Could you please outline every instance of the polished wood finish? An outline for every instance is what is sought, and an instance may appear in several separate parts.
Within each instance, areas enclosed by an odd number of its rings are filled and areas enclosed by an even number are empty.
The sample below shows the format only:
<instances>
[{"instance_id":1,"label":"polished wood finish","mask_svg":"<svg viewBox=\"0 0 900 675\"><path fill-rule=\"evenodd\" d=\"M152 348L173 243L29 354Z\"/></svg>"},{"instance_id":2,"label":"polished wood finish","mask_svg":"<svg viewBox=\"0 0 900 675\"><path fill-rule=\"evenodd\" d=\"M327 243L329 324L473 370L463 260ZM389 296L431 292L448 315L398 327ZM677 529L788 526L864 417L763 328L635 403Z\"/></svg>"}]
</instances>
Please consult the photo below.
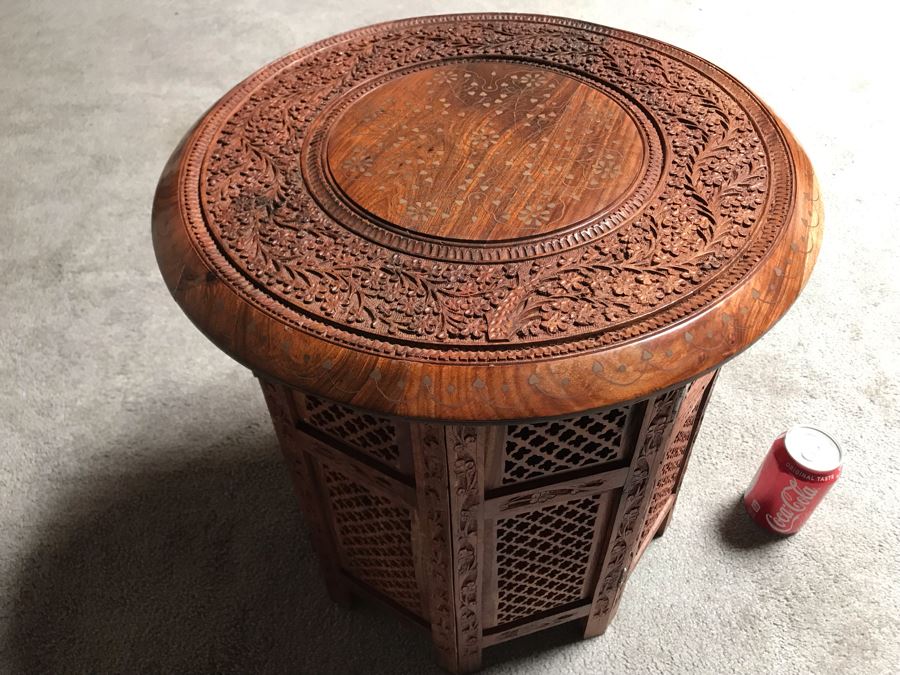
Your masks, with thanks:
<instances>
[{"instance_id":1,"label":"polished wood finish","mask_svg":"<svg viewBox=\"0 0 900 675\"><path fill-rule=\"evenodd\" d=\"M528 15L454 15L385 23L336 36L293 53L253 74L214 105L179 144L162 174L154 202L153 240L161 272L176 301L207 336L259 377L329 591L340 603L366 593L430 630L442 666L455 673L476 670L484 648L565 622L581 621L586 637L603 633L616 611L627 579L648 544L667 527L718 368L768 330L795 300L811 271L820 244L822 210L810 163L785 126L745 87L713 65L675 47L633 34L572 20Z\"/></svg>"},{"instance_id":2,"label":"polished wood finish","mask_svg":"<svg viewBox=\"0 0 900 675\"><path fill-rule=\"evenodd\" d=\"M355 204L393 226L433 237L472 242L516 240L569 226L608 210L627 195L644 170L644 144L638 126L621 105L599 89L573 77L530 64L495 61L467 61L405 74L372 90L344 111L328 135L327 162L335 182Z\"/></svg>"},{"instance_id":3,"label":"polished wood finish","mask_svg":"<svg viewBox=\"0 0 900 675\"><path fill-rule=\"evenodd\" d=\"M715 67L683 51L645 38L579 22L545 17L476 15L418 19L361 29L300 50L262 69L232 90L190 131L169 162L158 187L153 214L154 243L163 275L177 302L213 341L241 362L293 387L382 414L465 421L547 417L643 398L714 368L752 343L787 310L811 272L820 239L821 206L809 162L784 125L747 89ZM430 193L435 210L421 230L411 229L410 196L382 175L390 200L378 201L375 174L357 185L329 156L330 148L345 148L349 131L340 121L369 110L370 98L420 73L487 69L499 61L567 83L582 107L602 111L623 109L641 136L642 149L623 159L620 175L601 178L612 186L609 197L574 196L590 171L576 157L529 169L528 153L499 139L522 137L508 126L529 118L499 114L498 142L487 152L478 144L485 126L463 127L451 156L458 164L442 168ZM557 203L545 224L507 240L511 230L487 215L475 223L443 223L443 214L483 214L473 203L476 178L489 166L509 186L513 170L533 173L511 189L535 195L546 175L547 203ZM421 148L440 147L434 111L428 111ZM614 115L622 149L633 146L634 130ZM444 193L470 180L462 205L448 204ZM398 169L418 145L407 137L396 150ZM373 120L359 146L377 148L380 136ZM417 87L402 99L406 105L432 104ZM613 196L639 163L638 177L621 200ZM369 158L381 168L388 164L387 148ZM549 143L566 135L565 124L546 133ZM583 166L571 180L561 166ZM519 203L505 195L498 208ZM525 212L505 214L513 224Z\"/></svg>"},{"instance_id":4,"label":"polished wood finish","mask_svg":"<svg viewBox=\"0 0 900 675\"><path fill-rule=\"evenodd\" d=\"M345 604L352 591L366 593L430 629L440 664L454 673L478 670L483 648L567 622L583 620L585 637L602 634L616 610L626 581L637 560L671 513L715 374L709 373L688 384L631 404L550 420L465 425L382 417L318 398L260 377L283 450L293 470L302 509L310 523L329 593Z\"/></svg>"}]
</instances>

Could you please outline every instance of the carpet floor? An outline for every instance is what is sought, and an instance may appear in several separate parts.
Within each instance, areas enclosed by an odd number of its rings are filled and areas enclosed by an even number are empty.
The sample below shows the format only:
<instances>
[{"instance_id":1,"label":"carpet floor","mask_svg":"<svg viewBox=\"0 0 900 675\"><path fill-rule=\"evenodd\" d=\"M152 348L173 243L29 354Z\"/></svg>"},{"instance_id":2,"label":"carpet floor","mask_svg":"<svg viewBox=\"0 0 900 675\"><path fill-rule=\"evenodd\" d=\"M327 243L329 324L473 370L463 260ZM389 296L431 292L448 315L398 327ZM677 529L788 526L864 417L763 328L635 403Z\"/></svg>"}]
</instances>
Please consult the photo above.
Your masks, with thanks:
<instances>
[{"instance_id":1,"label":"carpet floor","mask_svg":"<svg viewBox=\"0 0 900 675\"><path fill-rule=\"evenodd\" d=\"M323 3L235 1L57 2L3 0L0 4L0 650L0 672L19 673L434 673L427 636L373 607L338 609L326 598L257 387L250 375L203 338L171 300L158 274L148 233L151 200L159 173L182 134L222 93L259 66L310 41L368 23L424 13L508 10L568 15L646 34L685 47L724 67L756 91L789 124L817 169L826 209L826 236L817 268L801 298L774 330L722 371L670 529L649 548L627 589L618 616L605 637L580 642L565 628L486 652L488 673L889 673L900 665L900 549L898 493L900 321L896 106L897 36L875 4L747 3L484 0ZM756 531L737 504L772 438L798 421L830 430L847 450L845 475L797 537L773 540Z\"/></svg>"}]
</instances>

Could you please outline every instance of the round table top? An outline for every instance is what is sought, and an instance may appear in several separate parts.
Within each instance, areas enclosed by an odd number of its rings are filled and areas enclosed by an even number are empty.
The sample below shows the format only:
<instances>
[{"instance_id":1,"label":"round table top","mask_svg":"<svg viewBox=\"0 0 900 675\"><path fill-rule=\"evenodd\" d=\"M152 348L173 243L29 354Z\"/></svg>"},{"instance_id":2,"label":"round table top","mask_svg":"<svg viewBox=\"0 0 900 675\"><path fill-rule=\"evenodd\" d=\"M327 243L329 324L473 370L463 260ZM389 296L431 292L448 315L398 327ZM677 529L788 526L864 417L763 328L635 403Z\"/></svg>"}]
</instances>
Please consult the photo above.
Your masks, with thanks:
<instances>
[{"instance_id":1,"label":"round table top","mask_svg":"<svg viewBox=\"0 0 900 675\"><path fill-rule=\"evenodd\" d=\"M821 209L810 163L785 127L763 103L732 77L694 55L652 39L588 23L546 16L477 14L417 18L358 29L305 47L259 70L219 100L182 140L162 174L153 208L154 243L164 279L187 315L221 348L260 374L311 393L383 414L449 420L521 419L570 414L638 399L716 367L760 337L788 308L811 273L820 238Z\"/></svg>"}]
</instances>

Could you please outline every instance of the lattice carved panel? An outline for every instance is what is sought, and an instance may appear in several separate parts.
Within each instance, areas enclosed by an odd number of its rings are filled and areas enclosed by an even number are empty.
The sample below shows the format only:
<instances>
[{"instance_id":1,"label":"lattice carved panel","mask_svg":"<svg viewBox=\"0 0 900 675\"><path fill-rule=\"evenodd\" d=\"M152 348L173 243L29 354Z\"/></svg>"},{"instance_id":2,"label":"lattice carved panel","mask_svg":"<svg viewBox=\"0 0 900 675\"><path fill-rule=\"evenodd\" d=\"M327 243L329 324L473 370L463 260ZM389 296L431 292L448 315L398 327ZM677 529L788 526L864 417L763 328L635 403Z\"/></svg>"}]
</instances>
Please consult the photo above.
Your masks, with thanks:
<instances>
[{"instance_id":1,"label":"lattice carved panel","mask_svg":"<svg viewBox=\"0 0 900 675\"><path fill-rule=\"evenodd\" d=\"M498 521L496 537L497 557L497 586L498 594L497 621L500 625L558 607L583 598L595 522L600 497L591 497L528 512Z\"/></svg>"},{"instance_id":2,"label":"lattice carved panel","mask_svg":"<svg viewBox=\"0 0 900 675\"><path fill-rule=\"evenodd\" d=\"M419 588L416 580L411 537L411 513L407 508L386 497L375 494L359 483L351 480L329 465L323 463L323 473L330 496L330 503L339 553L348 571L360 580L417 615L422 616Z\"/></svg>"},{"instance_id":3,"label":"lattice carved panel","mask_svg":"<svg viewBox=\"0 0 900 675\"><path fill-rule=\"evenodd\" d=\"M502 483L510 484L594 465L598 465L616 461L622 458L624 450L623 443L630 407L618 407L599 413L543 422L508 425Z\"/></svg>"},{"instance_id":4,"label":"lattice carved panel","mask_svg":"<svg viewBox=\"0 0 900 675\"><path fill-rule=\"evenodd\" d=\"M398 469L400 451L396 428L393 422L389 419L357 411L346 406L326 401L316 397L306 395L306 422L317 430L343 443L351 446L366 455L382 463Z\"/></svg>"}]
</instances>

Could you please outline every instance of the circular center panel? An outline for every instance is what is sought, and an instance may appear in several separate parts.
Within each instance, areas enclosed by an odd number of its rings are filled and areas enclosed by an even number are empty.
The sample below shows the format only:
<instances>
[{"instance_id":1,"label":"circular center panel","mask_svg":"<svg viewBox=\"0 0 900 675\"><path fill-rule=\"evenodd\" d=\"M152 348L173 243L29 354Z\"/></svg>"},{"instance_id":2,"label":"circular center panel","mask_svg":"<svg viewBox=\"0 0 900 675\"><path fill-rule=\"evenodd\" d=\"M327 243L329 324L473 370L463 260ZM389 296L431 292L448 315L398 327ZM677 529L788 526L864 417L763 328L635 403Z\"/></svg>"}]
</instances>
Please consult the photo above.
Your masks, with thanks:
<instances>
[{"instance_id":1,"label":"circular center panel","mask_svg":"<svg viewBox=\"0 0 900 675\"><path fill-rule=\"evenodd\" d=\"M426 236L464 241L502 241L538 236L563 228L610 209L628 195L643 173L646 154L642 137L633 118L605 92L563 73L531 65L496 61L475 61L441 66L410 73L381 84L344 110L329 131L326 151L328 170L340 190L360 208L394 226Z\"/></svg>"}]
</instances>

